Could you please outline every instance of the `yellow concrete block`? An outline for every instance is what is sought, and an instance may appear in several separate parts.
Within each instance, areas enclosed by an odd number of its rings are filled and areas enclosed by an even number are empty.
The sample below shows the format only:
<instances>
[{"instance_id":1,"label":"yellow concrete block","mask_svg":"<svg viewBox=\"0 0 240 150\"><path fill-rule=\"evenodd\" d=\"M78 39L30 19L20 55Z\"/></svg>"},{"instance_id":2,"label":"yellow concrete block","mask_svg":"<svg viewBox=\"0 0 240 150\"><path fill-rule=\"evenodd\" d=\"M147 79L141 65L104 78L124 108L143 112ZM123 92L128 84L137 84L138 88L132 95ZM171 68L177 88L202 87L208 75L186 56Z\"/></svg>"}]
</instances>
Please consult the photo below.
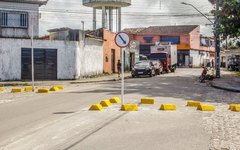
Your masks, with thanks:
<instances>
[{"instance_id":1,"label":"yellow concrete block","mask_svg":"<svg viewBox=\"0 0 240 150\"><path fill-rule=\"evenodd\" d=\"M138 106L135 104L123 104L121 108L122 111L138 111Z\"/></svg>"},{"instance_id":2,"label":"yellow concrete block","mask_svg":"<svg viewBox=\"0 0 240 150\"><path fill-rule=\"evenodd\" d=\"M27 92L31 92L33 90L32 86L28 86L26 87L25 87L24 91Z\"/></svg>"},{"instance_id":3,"label":"yellow concrete block","mask_svg":"<svg viewBox=\"0 0 240 150\"><path fill-rule=\"evenodd\" d=\"M187 106L192 107L197 107L202 104L200 103L202 102L197 101L188 101L187 104Z\"/></svg>"},{"instance_id":4,"label":"yellow concrete block","mask_svg":"<svg viewBox=\"0 0 240 150\"><path fill-rule=\"evenodd\" d=\"M13 88L11 91L11 93L22 93L24 90L21 88Z\"/></svg>"},{"instance_id":5,"label":"yellow concrete block","mask_svg":"<svg viewBox=\"0 0 240 150\"><path fill-rule=\"evenodd\" d=\"M59 90L64 90L64 86L57 85L56 88L57 86Z\"/></svg>"},{"instance_id":6,"label":"yellow concrete block","mask_svg":"<svg viewBox=\"0 0 240 150\"><path fill-rule=\"evenodd\" d=\"M42 89L38 89L38 93L49 93L49 89L43 88Z\"/></svg>"},{"instance_id":7,"label":"yellow concrete block","mask_svg":"<svg viewBox=\"0 0 240 150\"><path fill-rule=\"evenodd\" d=\"M108 107L112 105L110 101L108 100L103 100L103 102L102 100L100 104L104 107Z\"/></svg>"},{"instance_id":8,"label":"yellow concrete block","mask_svg":"<svg viewBox=\"0 0 240 150\"><path fill-rule=\"evenodd\" d=\"M0 88L0 93L4 91L2 90L4 89Z\"/></svg>"},{"instance_id":9,"label":"yellow concrete block","mask_svg":"<svg viewBox=\"0 0 240 150\"><path fill-rule=\"evenodd\" d=\"M236 105L240 105L240 104L230 104L229 106L229 110L232 110L234 106L235 107Z\"/></svg>"},{"instance_id":10,"label":"yellow concrete block","mask_svg":"<svg viewBox=\"0 0 240 150\"><path fill-rule=\"evenodd\" d=\"M160 110L169 111L177 110L176 109L176 105L174 104L163 104L160 106Z\"/></svg>"},{"instance_id":11,"label":"yellow concrete block","mask_svg":"<svg viewBox=\"0 0 240 150\"><path fill-rule=\"evenodd\" d=\"M56 86L54 86L50 88L50 91L58 91L60 89Z\"/></svg>"},{"instance_id":12,"label":"yellow concrete block","mask_svg":"<svg viewBox=\"0 0 240 150\"><path fill-rule=\"evenodd\" d=\"M154 104L155 101L154 98L142 98L141 100L141 104Z\"/></svg>"},{"instance_id":13,"label":"yellow concrete block","mask_svg":"<svg viewBox=\"0 0 240 150\"><path fill-rule=\"evenodd\" d=\"M119 97L112 97L111 99L110 97L110 102L113 103L120 103L121 101Z\"/></svg>"},{"instance_id":14,"label":"yellow concrete block","mask_svg":"<svg viewBox=\"0 0 240 150\"><path fill-rule=\"evenodd\" d=\"M100 111L104 109L101 104L94 104L88 109L91 110Z\"/></svg>"},{"instance_id":15,"label":"yellow concrete block","mask_svg":"<svg viewBox=\"0 0 240 150\"><path fill-rule=\"evenodd\" d=\"M233 111L240 112L240 104L233 106L233 108L231 110Z\"/></svg>"},{"instance_id":16,"label":"yellow concrete block","mask_svg":"<svg viewBox=\"0 0 240 150\"><path fill-rule=\"evenodd\" d=\"M213 105L204 105L202 104L198 106L197 109L197 110L204 111L215 111L215 109Z\"/></svg>"}]
</instances>

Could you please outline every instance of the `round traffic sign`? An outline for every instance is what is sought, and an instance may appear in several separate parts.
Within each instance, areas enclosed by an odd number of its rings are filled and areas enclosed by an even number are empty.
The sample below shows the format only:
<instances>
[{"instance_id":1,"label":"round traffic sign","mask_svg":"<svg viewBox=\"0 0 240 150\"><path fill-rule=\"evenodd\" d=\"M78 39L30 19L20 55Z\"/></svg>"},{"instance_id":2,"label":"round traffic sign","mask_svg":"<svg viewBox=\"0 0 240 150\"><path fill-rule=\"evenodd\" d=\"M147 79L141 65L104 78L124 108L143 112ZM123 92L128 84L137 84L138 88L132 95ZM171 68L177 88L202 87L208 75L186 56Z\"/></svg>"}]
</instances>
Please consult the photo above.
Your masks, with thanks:
<instances>
[{"instance_id":1,"label":"round traffic sign","mask_svg":"<svg viewBox=\"0 0 240 150\"><path fill-rule=\"evenodd\" d=\"M123 48L128 46L130 41L130 39L127 33L123 32L120 32L116 34L115 38L115 42L118 47Z\"/></svg>"}]
</instances>

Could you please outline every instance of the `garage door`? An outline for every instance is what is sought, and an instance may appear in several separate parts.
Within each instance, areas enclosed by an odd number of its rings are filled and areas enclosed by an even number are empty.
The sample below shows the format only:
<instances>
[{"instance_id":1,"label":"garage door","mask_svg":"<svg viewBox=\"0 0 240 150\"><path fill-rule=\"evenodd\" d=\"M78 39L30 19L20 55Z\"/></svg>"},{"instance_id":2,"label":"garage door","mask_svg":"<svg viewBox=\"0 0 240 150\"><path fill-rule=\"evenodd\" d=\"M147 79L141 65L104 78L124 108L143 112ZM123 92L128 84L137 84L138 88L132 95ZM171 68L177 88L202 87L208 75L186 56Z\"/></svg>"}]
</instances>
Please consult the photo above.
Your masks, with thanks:
<instances>
[{"instance_id":1,"label":"garage door","mask_svg":"<svg viewBox=\"0 0 240 150\"><path fill-rule=\"evenodd\" d=\"M57 80L57 50L55 49L34 49L34 76L35 80ZM29 48L22 48L21 59L22 57L22 70L21 68L22 74L22 80L30 80L32 79L31 74L32 69L31 68L31 49Z\"/></svg>"}]
</instances>

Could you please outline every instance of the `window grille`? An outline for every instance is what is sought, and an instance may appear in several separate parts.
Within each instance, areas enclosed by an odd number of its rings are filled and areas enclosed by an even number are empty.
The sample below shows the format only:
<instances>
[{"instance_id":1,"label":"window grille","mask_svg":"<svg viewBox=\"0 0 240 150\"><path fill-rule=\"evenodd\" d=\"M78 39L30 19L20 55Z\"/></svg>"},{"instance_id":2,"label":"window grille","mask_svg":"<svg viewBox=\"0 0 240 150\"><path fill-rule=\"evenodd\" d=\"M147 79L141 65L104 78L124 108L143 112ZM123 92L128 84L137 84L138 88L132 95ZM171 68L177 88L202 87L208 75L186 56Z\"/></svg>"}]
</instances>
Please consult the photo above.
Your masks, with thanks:
<instances>
[{"instance_id":1,"label":"window grille","mask_svg":"<svg viewBox=\"0 0 240 150\"><path fill-rule=\"evenodd\" d=\"M28 26L28 14L24 12L0 12L0 26L2 27L6 27L23 28L27 28Z\"/></svg>"}]
</instances>

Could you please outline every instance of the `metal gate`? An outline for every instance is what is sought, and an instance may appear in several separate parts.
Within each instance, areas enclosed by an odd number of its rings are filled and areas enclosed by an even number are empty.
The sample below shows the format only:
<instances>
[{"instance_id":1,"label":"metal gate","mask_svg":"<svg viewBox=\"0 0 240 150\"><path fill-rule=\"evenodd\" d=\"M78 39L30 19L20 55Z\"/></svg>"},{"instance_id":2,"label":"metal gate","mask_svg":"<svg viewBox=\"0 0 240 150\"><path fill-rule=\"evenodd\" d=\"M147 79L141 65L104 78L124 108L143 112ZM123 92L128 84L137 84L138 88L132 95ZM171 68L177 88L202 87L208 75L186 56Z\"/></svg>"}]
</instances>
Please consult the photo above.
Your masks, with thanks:
<instances>
[{"instance_id":1,"label":"metal gate","mask_svg":"<svg viewBox=\"0 0 240 150\"><path fill-rule=\"evenodd\" d=\"M55 49L34 49L34 76L35 80L57 80L57 50ZM21 59L22 68L21 69L22 80L31 80L32 78L31 74L32 70L31 61L31 49L29 48L22 48Z\"/></svg>"}]
</instances>

